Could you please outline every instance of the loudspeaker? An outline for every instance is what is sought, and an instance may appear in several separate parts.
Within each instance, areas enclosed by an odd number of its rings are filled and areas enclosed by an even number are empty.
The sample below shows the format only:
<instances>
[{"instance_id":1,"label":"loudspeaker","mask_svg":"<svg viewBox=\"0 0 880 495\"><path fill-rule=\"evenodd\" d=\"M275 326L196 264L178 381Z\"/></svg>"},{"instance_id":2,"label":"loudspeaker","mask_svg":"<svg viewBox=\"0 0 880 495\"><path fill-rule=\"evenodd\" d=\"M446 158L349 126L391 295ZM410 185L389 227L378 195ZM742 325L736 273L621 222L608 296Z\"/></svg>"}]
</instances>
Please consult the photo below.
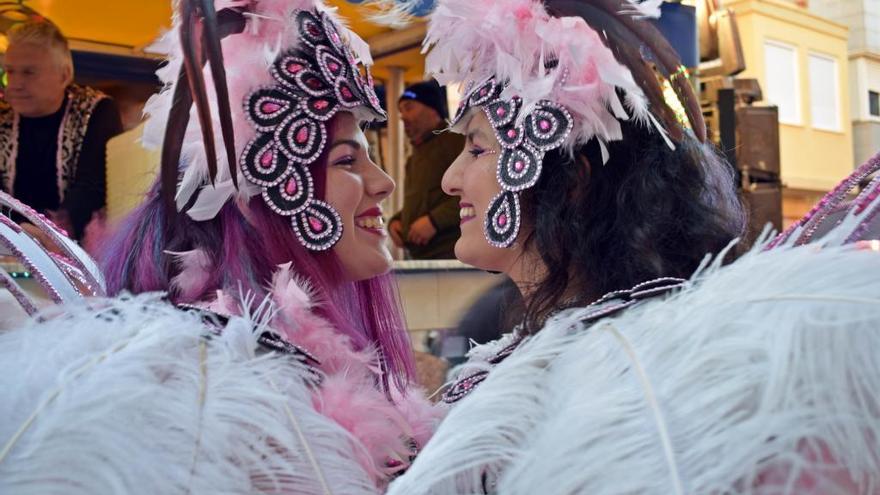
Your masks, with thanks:
<instances>
[{"instance_id":1,"label":"loudspeaker","mask_svg":"<svg viewBox=\"0 0 880 495\"><path fill-rule=\"evenodd\" d=\"M743 196L749 215L749 222L744 241L748 246L752 245L769 222L777 232L781 232L783 224L782 205L782 192L780 184L775 182L755 182L746 186L743 190Z\"/></svg>"},{"instance_id":2,"label":"loudspeaker","mask_svg":"<svg viewBox=\"0 0 880 495\"><path fill-rule=\"evenodd\" d=\"M780 157L778 111L776 106L744 106L736 109L736 163L743 176L749 179L772 181L777 181L780 173Z\"/></svg>"}]
</instances>

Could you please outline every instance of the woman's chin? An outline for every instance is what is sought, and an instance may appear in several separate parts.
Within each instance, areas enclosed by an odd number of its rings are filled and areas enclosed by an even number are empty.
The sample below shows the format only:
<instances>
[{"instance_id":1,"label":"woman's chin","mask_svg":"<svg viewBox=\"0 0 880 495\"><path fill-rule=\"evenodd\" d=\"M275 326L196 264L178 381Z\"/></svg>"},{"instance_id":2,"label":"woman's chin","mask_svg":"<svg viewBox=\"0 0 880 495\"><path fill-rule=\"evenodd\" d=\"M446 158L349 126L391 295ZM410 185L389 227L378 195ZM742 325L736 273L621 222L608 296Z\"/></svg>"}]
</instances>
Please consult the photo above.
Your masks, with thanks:
<instances>
[{"instance_id":1,"label":"woman's chin","mask_svg":"<svg viewBox=\"0 0 880 495\"><path fill-rule=\"evenodd\" d=\"M463 236L455 243L454 251L456 258L463 263L473 266L480 269L488 270L492 268L485 266L487 256L491 257L491 246L483 239L471 239L470 236Z\"/></svg>"},{"instance_id":2,"label":"woman's chin","mask_svg":"<svg viewBox=\"0 0 880 495\"><path fill-rule=\"evenodd\" d=\"M357 271L358 277L356 280L365 280L387 274L391 271L393 264L393 260L389 251L384 246L378 249L373 249L366 253L360 266Z\"/></svg>"}]
</instances>

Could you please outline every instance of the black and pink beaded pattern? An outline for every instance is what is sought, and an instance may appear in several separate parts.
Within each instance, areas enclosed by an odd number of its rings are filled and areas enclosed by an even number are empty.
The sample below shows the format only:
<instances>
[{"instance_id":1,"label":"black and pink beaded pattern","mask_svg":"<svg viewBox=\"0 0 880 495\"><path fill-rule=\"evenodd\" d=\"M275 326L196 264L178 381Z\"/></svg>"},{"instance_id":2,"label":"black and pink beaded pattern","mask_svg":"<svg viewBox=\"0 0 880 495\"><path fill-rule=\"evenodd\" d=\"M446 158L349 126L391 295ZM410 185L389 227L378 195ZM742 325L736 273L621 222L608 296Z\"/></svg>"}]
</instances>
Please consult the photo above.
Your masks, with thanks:
<instances>
[{"instance_id":1,"label":"black and pink beaded pattern","mask_svg":"<svg viewBox=\"0 0 880 495\"><path fill-rule=\"evenodd\" d=\"M819 228L835 210L843 206L849 194L868 178L880 170L880 152L859 167L848 177L841 182L815 205L807 215L780 234L766 247L768 251L786 243L797 231L799 235L794 241L794 245L802 245L811 242ZM880 193L880 183L876 178L854 203L854 214L861 215L867 207ZM844 242L852 242L858 239L867 227L880 212L875 211L864 216L854 233Z\"/></svg>"},{"instance_id":2,"label":"black and pink beaded pattern","mask_svg":"<svg viewBox=\"0 0 880 495\"><path fill-rule=\"evenodd\" d=\"M11 253L20 263L26 267L29 272L33 274L35 278L48 297L56 304L62 304L68 301L62 293L64 289L66 294L74 293L79 294L78 289L72 284L67 288L56 287L48 278L45 271L53 267L40 265L30 258L13 239L8 238L4 235L0 235L0 244L6 251ZM22 234L21 227L4 215L0 213L0 224L9 229L16 234ZM38 241L32 241L35 245Z\"/></svg>"},{"instance_id":3,"label":"black and pink beaded pattern","mask_svg":"<svg viewBox=\"0 0 880 495\"><path fill-rule=\"evenodd\" d=\"M48 218L5 192L0 191L0 206L8 208L22 216L30 223L52 239L55 244L61 249L61 254L51 256L68 275L73 275L89 296L105 296L104 282L96 263L73 241L69 239L67 232L56 225Z\"/></svg>"},{"instance_id":4,"label":"black and pink beaded pattern","mask_svg":"<svg viewBox=\"0 0 880 495\"><path fill-rule=\"evenodd\" d=\"M544 155L548 152L561 147L572 131L574 121L566 108L548 100L542 100L524 116L520 118L523 102L520 97L514 96L506 100L500 97L506 86L491 78L472 89L464 99L451 125L455 126L470 109L480 107L491 124L502 150L497 163L496 176L502 190L491 202L484 220L484 234L491 245L503 248L511 246L517 238L521 223L521 212L519 193L534 186L540 177Z\"/></svg>"},{"instance_id":5,"label":"black and pink beaded pattern","mask_svg":"<svg viewBox=\"0 0 880 495\"><path fill-rule=\"evenodd\" d=\"M326 148L328 136L327 122L339 112L365 106L378 119L385 119L385 113L373 88L371 75L367 66L362 71L352 50L345 44L332 20L324 12L300 11L294 15L303 45L297 49L287 50L276 58L270 70L276 85L255 90L244 99L245 114L259 133L245 148L240 157L240 166L245 177L252 183L261 187L263 200L277 214L289 217L298 240L310 250L323 251L332 247L342 236L343 225L339 214L328 204L314 197L315 186L309 166L317 161Z\"/></svg>"},{"instance_id":6,"label":"black and pink beaded pattern","mask_svg":"<svg viewBox=\"0 0 880 495\"><path fill-rule=\"evenodd\" d=\"M662 277L641 283L628 290L619 290L608 293L601 298L585 307L586 313L581 316L579 321L583 324L588 326L603 318L611 316L646 300L666 295L682 288L688 283L685 279L670 277ZM456 381L442 394L441 399L444 403L451 404L458 402L471 393L484 381L489 377L489 368L473 372ZM493 355L487 362L492 367L496 366L513 354L528 337L518 328L512 341Z\"/></svg>"}]
</instances>

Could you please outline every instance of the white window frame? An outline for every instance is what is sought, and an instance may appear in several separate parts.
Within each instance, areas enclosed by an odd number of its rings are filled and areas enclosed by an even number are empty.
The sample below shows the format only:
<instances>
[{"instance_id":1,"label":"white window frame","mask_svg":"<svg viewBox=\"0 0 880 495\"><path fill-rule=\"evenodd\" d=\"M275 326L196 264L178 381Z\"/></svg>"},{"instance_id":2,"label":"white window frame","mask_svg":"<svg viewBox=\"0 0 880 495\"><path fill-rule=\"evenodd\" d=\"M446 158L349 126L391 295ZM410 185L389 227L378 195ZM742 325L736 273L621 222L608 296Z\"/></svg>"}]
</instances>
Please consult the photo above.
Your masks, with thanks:
<instances>
[{"instance_id":1,"label":"white window frame","mask_svg":"<svg viewBox=\"0 0 880 495\"><path fill-rule=\"evenodd\" d=\"M769 76L769 72L767 68L766 49L767 45L792 51L793 53L791 70L794 75L795 87L794 86L795 117L791 119L784 118L782 112L779 113L779 123L799 126L803 125L803 107L801 88L802 83L800 69L800 55L798 46L770 39L765 39L763 47L764 55L765 85ZM769 102L775 105L779 106L777 102Z\"/></svg>"},{"instance_id":2,"label":"white window frame","mask_svg":"<svg viewBox=\"0 0 880 495\"><path fill-rule=\"evenodd\" d=\"M812 128L820 130L838 132L842 131L842 119L841 114L842 112L840 94L840 66L839 61L835 57L819 52L810 51L807 58L809 82L810 84L810 114ZM833 92L835 115L834 124L830 126L817 125L815 117L813 113L813 104L814 89L812 86L812 69L810 65L813 58L819 59L823 59L832 63L834 68L833 87Z\"/></svg>"},{"instance_id":3,"label":"white window frame","mask_svg":"<svg viewBox=\"0 0 880 495\"><path fill-rule=\"evenodd\" d=\"M878 99L880 99L880 88L868 88L868 99L867 103L866 114L870 120L880 120L880 115L875 115L871 113L870 102L870 93L878 94Z\"/></svg>"}]
</instances>

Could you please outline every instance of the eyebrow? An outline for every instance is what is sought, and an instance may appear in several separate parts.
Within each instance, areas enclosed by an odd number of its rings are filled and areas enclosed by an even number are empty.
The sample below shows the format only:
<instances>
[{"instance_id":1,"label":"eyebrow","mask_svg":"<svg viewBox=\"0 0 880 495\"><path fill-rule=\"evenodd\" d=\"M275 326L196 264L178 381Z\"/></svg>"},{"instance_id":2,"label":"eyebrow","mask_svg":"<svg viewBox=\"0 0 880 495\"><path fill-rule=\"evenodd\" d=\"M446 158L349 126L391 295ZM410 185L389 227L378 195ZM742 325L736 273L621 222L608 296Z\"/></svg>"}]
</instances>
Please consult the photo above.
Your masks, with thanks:
<instances>
[{"instance_id":1,"label":"eyebrow","mask_svg":"<svg viewBox=\"0 0 880 495\"><path fill-rule=\"evenodd\" d=\"M361 148L361 144L354 140L337 140L332 143L328 151L334 149L339 146L346 145L353 147L355 150L359 150Z\"/></svg>"},{"instance_id":2,"label":"eyebrow","mask_svg":"<svg viewBox=\"0 0 880 495\"><path fill-rule=\"evenodd\" d=\"M489 140L487 135L483 130L479 129L476 129L466 134L466 137L468 141L473 142L473 138L478 136L485 140Z\"/></svg>"}]
</instances>

